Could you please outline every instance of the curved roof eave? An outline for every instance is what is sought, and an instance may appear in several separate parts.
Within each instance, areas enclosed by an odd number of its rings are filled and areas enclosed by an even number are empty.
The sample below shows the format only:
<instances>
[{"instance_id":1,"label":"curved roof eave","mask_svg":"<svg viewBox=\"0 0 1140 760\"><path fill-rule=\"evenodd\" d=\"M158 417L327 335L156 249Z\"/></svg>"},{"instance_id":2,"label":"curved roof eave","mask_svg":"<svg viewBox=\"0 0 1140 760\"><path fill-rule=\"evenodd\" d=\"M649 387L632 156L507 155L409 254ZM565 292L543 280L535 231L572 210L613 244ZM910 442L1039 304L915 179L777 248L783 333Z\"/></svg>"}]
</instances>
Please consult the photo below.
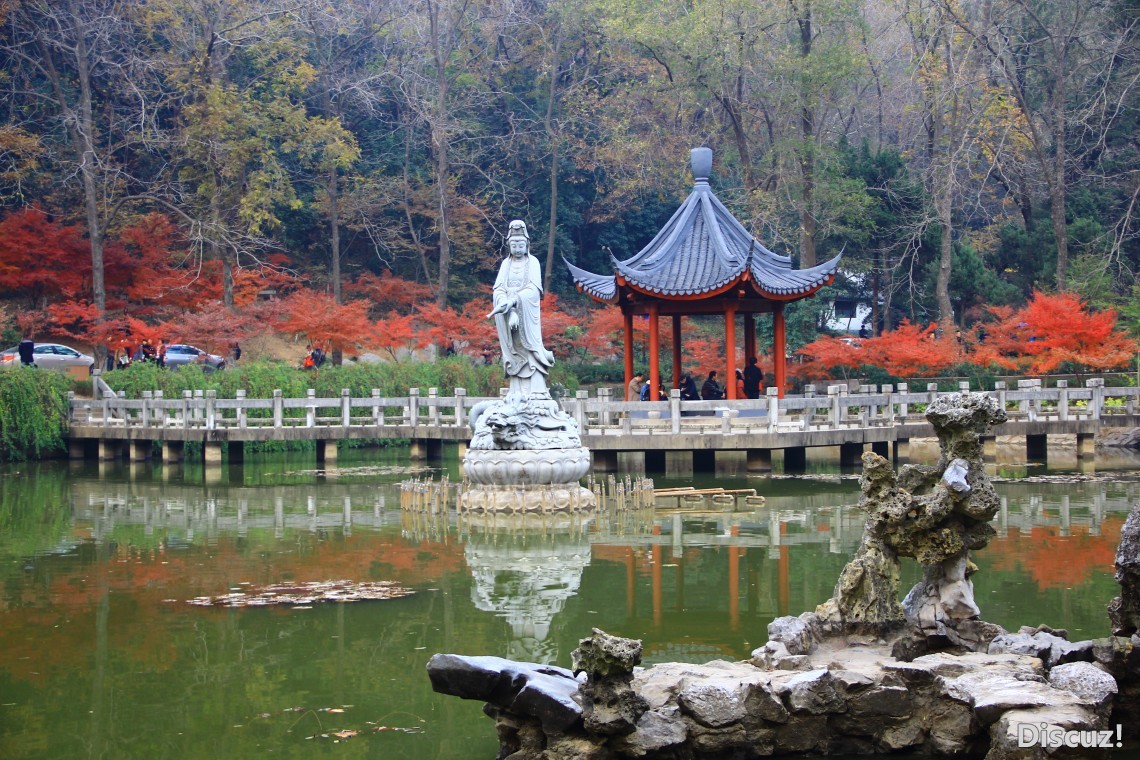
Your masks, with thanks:
<instances>
[{"instance_id":1,"label":"curved roof eave","mask_svg":"<svg viewBox=\"0 0 1140 760\"><path fill-rule=\"evenodd\" d=\"M564 262L568 268L575 283L578 288L596 300L607 303L614 304L618 302L618 295L615 276L609 276L599 275L580 268L572 264L563 257Z\"/></svg>"},{"instance_id":2,"label":"curved roof eave","mask_svg":"<svg viewBox=\"0 0 1140 760\"><path fill-rule=\"evenodd\" d=\"M832 259L809 269L797 270L786 270L775 272L754 266L750 268L755 289L763 295L779 300L792 300L810 295L833 280L843 253L841 253Z\"/></svg>"}]
</instances>

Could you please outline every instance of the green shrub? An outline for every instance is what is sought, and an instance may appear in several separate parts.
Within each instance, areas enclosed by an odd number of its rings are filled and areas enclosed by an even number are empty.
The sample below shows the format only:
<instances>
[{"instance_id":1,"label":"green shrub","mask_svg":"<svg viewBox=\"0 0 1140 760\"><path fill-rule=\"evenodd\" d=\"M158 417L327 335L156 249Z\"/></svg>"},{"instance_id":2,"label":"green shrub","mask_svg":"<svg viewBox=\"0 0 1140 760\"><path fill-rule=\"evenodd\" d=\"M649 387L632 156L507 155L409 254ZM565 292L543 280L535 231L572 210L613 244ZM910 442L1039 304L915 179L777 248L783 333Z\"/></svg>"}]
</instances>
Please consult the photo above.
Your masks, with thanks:
<instances>
[{"instance_id":1,"label":"green shrub","mask_svg":"<svg viewBox=\"0 0 1140 760\"><path fill-rule=\"evenodd\" d=\"M45 458L65 451L65 439L68 427L68 405L67 394L70 389L70 381L63 373L21 368L0 370L0 459L11 461Z\"/></svg>"},{"instance_id":2,"label":"green shrub","mask_svg":"<svg viewBox=\"0 0 1140 760\"><path fill-rule=\"evenodd\" d=\"M431 362L413 362L333 365L328 364L317 370L304 370L280 361L261 361L245 363L219 371L205 371L199 365L190 365L169 371L149 363L139 363L105 374L104 379L110 387L138 399L143 391L161 390L166 398L179 398L185 390L215 390L219 397L232 398L240 388L251 398L271 398L275 389L280 389L285 397L301 398L311 387L318 397L339 397L342 389L347 388L354 397L367 397L375 388L385 397L406 396L410 388L419 388L423 396L432 387L438 388L440 395L450 396L457 387L465 388L470 396L496 396L505 382L501 365L474 364L466 357L451 357ZM579 388L579 381L570 368L560 363L555 365L548 379L551 384L560 383L572 394Z\"/></svg>"}]
</instances>

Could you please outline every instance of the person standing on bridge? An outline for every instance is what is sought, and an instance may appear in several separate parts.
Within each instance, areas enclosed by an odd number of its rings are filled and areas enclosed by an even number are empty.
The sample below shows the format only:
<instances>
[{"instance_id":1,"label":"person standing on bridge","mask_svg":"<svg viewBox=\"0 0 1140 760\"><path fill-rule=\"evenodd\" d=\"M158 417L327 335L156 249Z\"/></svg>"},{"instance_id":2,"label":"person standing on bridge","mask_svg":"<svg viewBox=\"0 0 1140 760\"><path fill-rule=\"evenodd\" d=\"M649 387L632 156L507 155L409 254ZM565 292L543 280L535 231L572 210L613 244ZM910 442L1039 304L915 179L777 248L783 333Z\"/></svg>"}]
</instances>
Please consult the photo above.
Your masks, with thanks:
<instances>
[{"instance_id":1,"label":"person standing on bridge","mask_svg":"<svg viewBox=\"0 0 1140 760\"><path fill-rule=\"evenodd\" d=\"M633 375L633 379L629 383L626 390L626 401L630 401L639 400L641 389L644 384L644 376L642 372L638 372Z\"/></svg>"},{"instance_id":2,"label":"person standing on bridge","mask_svg":"<svg viewBox=\"0 0 1140 760\"><path fill-rule=\"evenodd\" d=\"M761 392L763 375L757 364L757 357L750 357L746 367L743 372L743 380L745 395L750 399L759 399Z\"/></svg>"}]
</instances>

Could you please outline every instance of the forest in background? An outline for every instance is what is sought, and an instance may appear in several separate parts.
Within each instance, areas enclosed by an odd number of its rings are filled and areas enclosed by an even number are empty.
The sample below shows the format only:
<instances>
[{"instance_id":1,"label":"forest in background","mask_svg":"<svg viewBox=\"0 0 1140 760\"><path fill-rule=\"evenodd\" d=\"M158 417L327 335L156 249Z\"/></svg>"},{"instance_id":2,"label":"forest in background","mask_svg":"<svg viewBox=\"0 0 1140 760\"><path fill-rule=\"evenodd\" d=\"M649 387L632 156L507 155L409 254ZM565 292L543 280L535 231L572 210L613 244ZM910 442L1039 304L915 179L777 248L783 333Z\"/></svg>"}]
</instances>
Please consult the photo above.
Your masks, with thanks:
<instances>
[{"instance_id":1,"label":"forest in background","mask_svg":"<svg viewBox=\"0 0 1140 760\"><path fill-rule=\"evenodd\" d=\"M405 349L462 337L476 356L487 340L484 301L502 253L502 234L513 217L527 220L533 252L544 265L551 328L570 348L602 355L619 324L576 293L559 258L605 273L610 255L627 259L649 241L691 188L688 149L702 144L714 148L713 189L765 245L807 267L844 252L844 275L828 290L872 304L872 331L936 323L945 337L1031 309L1040 290L1119 319L1140 335L1138 40L1137 0L718 0L662 3L657 0L338 0L334 3L299 0L0 0L4 31L0 43L0 292L9 333L47 331L110 348L121 335L171 335L216 346L271 325L345 351ZM815 341L831 298L798 302L788 321L793 348Z\"/></svg>"}]
</instances>

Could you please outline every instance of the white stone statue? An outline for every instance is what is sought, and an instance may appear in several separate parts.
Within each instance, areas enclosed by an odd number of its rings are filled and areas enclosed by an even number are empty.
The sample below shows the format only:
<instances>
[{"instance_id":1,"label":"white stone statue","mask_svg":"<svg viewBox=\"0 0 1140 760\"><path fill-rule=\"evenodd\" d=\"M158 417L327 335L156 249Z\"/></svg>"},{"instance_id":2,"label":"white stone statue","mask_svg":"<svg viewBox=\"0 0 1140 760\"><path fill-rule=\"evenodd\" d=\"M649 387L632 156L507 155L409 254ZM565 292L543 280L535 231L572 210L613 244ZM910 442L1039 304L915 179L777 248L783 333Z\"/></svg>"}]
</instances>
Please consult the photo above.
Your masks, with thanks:
<instances>
[{"instance_id":1,"label":"white stone statue","mask_svg":"<svg viewBox=\"0 0 1140 760\"><path fill-rule=\"evenodd\" d=\"M554 362L553 354L544 347L542 338L540 304L542 293L541 267L537 259L529 253L529 236L523 220L514 220L510 224L506 240L509 253L501 265L493 289L493 310L489 316L494 318L500 343L504 368L509 381L509 395L520 400L547 392L546 376Z\"/></svg>"},{"instance_id":2,"label":"white stone statue","mask_svg":"<svg viewBox=\"0 0 1140 760\"><path fill-rule=\"evenodd\" d=\"M465 476L474 484L489 486L560 486L552 490L526 492L529 500L522 510L553 508L571 510L594 505L593 493L576 483L590 469L590 451L582 445L577 423L550 394L546 379L555 359L542 343L540 303L542 293L541 270L538 260L529 254L529 239L524 221L512 220L506 237L509 253L500 268L493 290L493 311L487 316L495 321L501 347L504 370L509 384L504 398L482 401L471 407L469 419L473 434L463 462ZM464 495L466 508L474 510L517 509L517 490L482 492L473 489Z\"/></svg>"}]
</instances>

